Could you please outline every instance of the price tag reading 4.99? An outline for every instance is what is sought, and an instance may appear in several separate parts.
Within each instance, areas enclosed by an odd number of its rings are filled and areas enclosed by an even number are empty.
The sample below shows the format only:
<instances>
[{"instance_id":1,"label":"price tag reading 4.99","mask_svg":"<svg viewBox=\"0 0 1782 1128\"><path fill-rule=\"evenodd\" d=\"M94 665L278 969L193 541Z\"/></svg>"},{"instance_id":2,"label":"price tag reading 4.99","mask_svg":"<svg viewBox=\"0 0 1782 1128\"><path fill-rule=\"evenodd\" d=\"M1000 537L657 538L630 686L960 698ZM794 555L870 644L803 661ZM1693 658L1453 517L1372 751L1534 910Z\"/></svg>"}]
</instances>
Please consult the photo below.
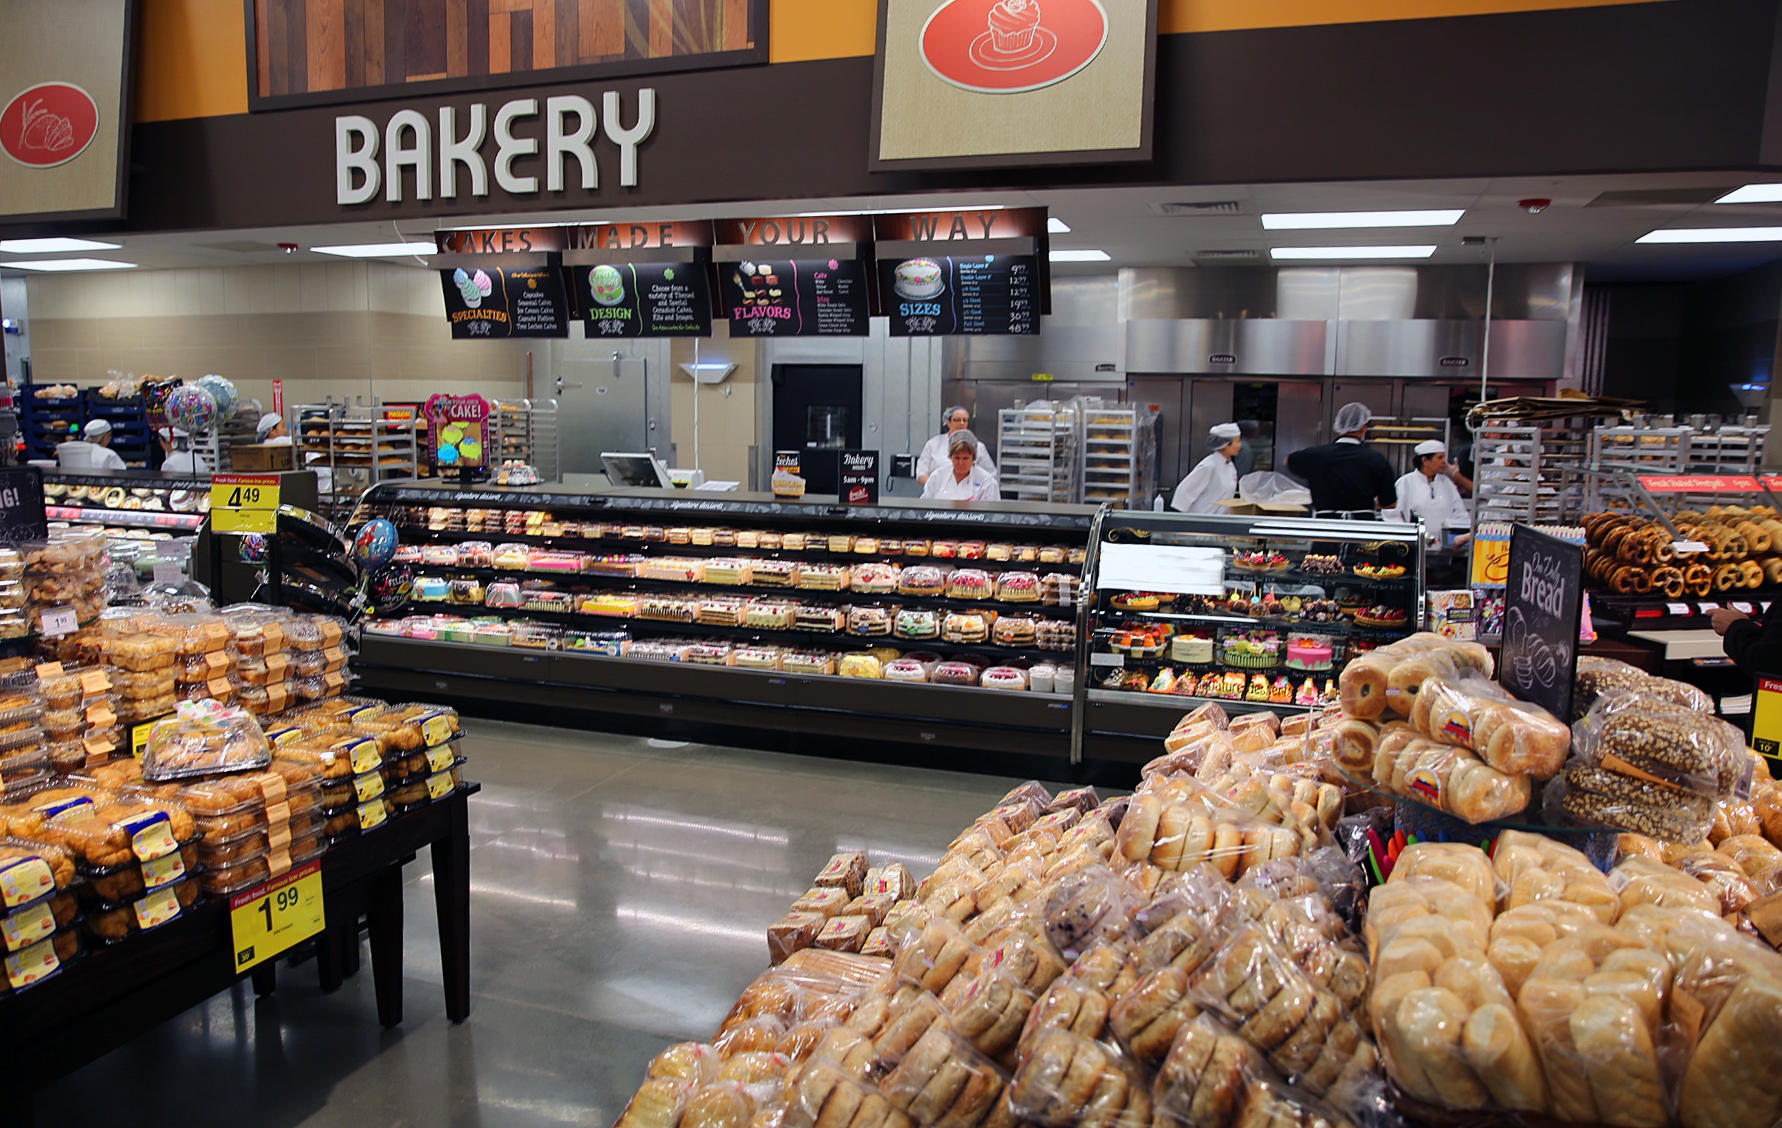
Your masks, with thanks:
<instances>
[{"instance_id":1,"label":"price tag reading 4.99","mask_svg":"<svg viewBox=\"0 0 1782 1128\"><path fill-rule=\"evenodd\" d=\"M214 531L225 533L276 533L276 512L279 506L280 478L276 475L219 474L212 477L211 498L211 514Z\"/></svg>"},{"instance_id":2,"label":"price tag reading 4.99","mask_svg":"<svg viewBox=\"0 0 1782 1128\"><path fill-rule=\"evenodd\" d=\"M323 892L319 860L310 862L256 888L233 896L230 901L230 914L236 972L244 971L283 952L302 940L321 932L324 926Z\"/></svg>"}]
</instances>

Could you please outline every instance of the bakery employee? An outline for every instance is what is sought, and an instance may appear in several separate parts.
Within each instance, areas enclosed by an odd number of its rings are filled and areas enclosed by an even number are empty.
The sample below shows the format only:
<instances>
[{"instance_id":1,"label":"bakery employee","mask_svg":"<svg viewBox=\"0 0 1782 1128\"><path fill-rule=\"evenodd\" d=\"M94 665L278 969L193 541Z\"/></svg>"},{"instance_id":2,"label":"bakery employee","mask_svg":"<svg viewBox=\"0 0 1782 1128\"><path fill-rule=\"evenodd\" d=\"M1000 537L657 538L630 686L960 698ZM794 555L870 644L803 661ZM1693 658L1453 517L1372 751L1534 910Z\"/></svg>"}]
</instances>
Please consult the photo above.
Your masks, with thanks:
<instances>
[{"instance_id":1,"label":"bakery employee","mask_svg":"<svg viewBox=\"0 0 1782 1128\"><path fill-rule=\"evenodd\" d=\"M1230 511L1217 503L1236 497L1238 476L1234 460L1243 447L1240 427L1235 422L1217 424L1210 429L1208 443L1214 449L1178 484L1171 502L1171 509L1189 514L1213 514Z\"/></svg>"},{"instance_id":2,"label":"bakery employee","mask_svg":"<svg viewBox=\"0 0 1782 1128\"><path fill-rule=\"evenodd\" d=\"M81 470L126 470L126 462L110 447L113 432L110 423L103 419L95 419L88 422L83 431L83 440L67 442L58 445L56 451L58 463L62 468Z\"/></svg>"},{"instance_id":3,"label":"bakery employee","mask_svg":"<svg viewBox=\"0 0 1782 1128\"><path fill-rule=\"evenodd\" d=\"M157 431L157 437L165 456L160 468L163 473L176 474L201 475L210 473L208 466L195 451L177 448L177 441L190 438L185 430L164 428Z\"/></svg>"},{"instance_id":4,"label":"bakery employee","mask_svg":"<svg viewBox=\"0 0 1782 1128\"><path fill-rule=\"evenodd\" d=\"M1287 469L1311 489L1314 514L1329 512L1363 514L1396 503L1396 486L1390 465L1383 455L1364 444L1367 427L1373 417L1367 405L1354 401L1338 408L1332 424L1338 438L1332 443L1295 451L1287 456Z\"/></svg>"},{"instance_id":5,"label":"bakery employee","mask_svg":"<svg viewBox=\"0 0 1782 1128\"><path fill-rule=\"evenodd\" d=\"M947 436L950 465L930 475L924 486L922 498L936 500L996 500L1001 496L996 478L977 463L977 452L981 447L975 435L969 429L960 429Z\"/></svg>"},{"instance_id":6,"label":"bakery employee","mask_svg":"<svg viewBox=\"0 0 1782 1128\"><path fill-rule=\"evenodd\" d=\"M916 469L917 480L925 487L930 477L948 464L950 448L949 444L950 436L969 427L969 414L965 406L955 405L948 408L943 415L943 432L931 438L924 446L919 456ZM987 448L980 441L977 446L976 465L994 478L998 472Z\"/></svg>"},{"instance_id":7,"label":"bakery employee","mask_svg":"<svg viewBox=\"0 0 1782 1128\"><path fill-rule=\"evenodd\" d=\"M1396 484L1396 516L1407 522L1422 521L1427 538L1438 542L1446 529L1471 529L1471 519L1454 479L1459 469L1448 462L1445 445L1440 440L1428 440L1415 445L1416 468L1399 478ZM1454 543L1457 547L1470 539L1470 534L1455 537Z\"/></svg>"},{"instance_id":8,"label":"bakery employee","mask_svg":"<svg viewBox=\"0 0 1782 1128\"><path fill-rule=\"evenodd\" d=\"M282 416L276 413L266 413L261 416L256 427L256 442L263 445L292 445L292 440Z\"/></svg>"}]
</instances>

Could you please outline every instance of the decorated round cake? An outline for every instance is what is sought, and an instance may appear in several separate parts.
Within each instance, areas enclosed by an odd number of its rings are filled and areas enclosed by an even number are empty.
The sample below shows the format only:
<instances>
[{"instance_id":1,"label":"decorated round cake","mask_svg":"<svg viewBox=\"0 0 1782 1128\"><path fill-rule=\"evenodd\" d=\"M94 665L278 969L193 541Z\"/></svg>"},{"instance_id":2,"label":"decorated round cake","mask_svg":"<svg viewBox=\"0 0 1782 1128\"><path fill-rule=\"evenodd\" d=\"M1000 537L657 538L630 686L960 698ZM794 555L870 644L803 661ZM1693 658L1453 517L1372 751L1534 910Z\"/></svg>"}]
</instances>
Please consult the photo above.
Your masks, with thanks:
<instances>
[{"instance_id":1,"label":"decorated round cake","mask_svg":"<svg viewBox=\"0 0 1782 1128\"><path fill-rule=\"evenodd\" d=\"M944 287L944 271L938 262L928 258L917 258L899 264L895 270L894 288L900 296L913 300L922 300L934 297L941 293Z\"/></svg>"},{"instance_id":2,"label":"decorated round cake","mask_svg":"<svg viewBox=\"0 0 1782 1128\"><path fill-rule=\"evenodd\" d=\"M1325 671L1331 669L1333 662L1333 648L1329 640L1318 636L1290 637L1286 653L1286 666L1291 669L1306 671Z\"/></svg>"},{"instance_id":3,"label":"decorated round cake","mask_svg":"<svg viewBox=\"0 0 1782 1128\"><path fill-rule=\"evenodd\" d=\"M1006 602L1037 602L1040 597L1040 583L1036 573L1019 571L1003 572L997 579L997 599Z\"/></svg>"},{"instance_id":4,"label":"decorated round cake","mask_svg":"<svg viewBox=\"0 0 1782 1128\"><path fill-rule=\"evenodd\" d=\"M918 565L903 569L899 578L899 594L915 596L940 596L945 592L946 575L941 568L927 565Z\"/></svg>"},{"instance_id":5,"label":"decorated round cake","mask_svg":"<svg viewBox=\"0 0 1782 1128\"><path fill-rule=\"evenodd\" d=\"M947 595L954 598L978 599L989 598L995 588L988 572L975 569L960 569L949 575L947 583Z\"/></svg>"},{"instance_id":6,"label":"decorated round cake","mask_svg":"<svg viewBox=\"0 0 1782 1128\"><path fill-rule=\"evenodd\" d=\"M1170 654L1171 660L1192 665L1210 665L1214 658L1214 646L1212 638L1192 635L1178 635L1171 642Z\"/></svg>"},{"instance_id":7,"label":"decorated round cake","mask_svg":"<svg viewBox=\"0 0 1782 1128\"><path fill-rule=\"evenodd\" d=\"M1250 668L1270 668L1280 664L1280 639L1274 634L1263 632L1234 633L1226 638L1221 649L1221 661L1230 666Z\"/></svg>"}]
</instances>

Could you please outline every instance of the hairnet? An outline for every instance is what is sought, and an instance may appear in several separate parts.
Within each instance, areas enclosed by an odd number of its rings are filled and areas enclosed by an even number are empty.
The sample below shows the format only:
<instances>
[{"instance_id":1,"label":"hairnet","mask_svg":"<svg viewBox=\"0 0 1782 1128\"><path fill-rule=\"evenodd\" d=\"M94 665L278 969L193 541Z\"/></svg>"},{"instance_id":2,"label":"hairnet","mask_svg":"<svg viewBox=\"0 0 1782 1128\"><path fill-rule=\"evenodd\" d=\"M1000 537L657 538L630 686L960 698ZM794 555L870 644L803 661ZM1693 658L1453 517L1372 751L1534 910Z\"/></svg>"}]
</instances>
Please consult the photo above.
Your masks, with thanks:
<instances>
[{"instance_id":1,"label":"hairnet","mask_svg":"<svg viewBox=\"0 0 1782 1128\"><path fill-rule=\"evenodd\" d=\"M1423 456L1446 453L1445 445L1441 441L1432 439L1418 443L1413 450L1417 456Z\"/></svg>"},{"instance_id":2,"label":"hairnet","mask_svg":"<svg viewBox=\"0 0 1782 1128\"><path fill-rule=\"evenodd\" d=\"M112 433L112 425L104 419L92 419L82 428L82 436L89 441L95 441Z\"/></svg>"},{"instance_id":3,"label":"hairnet","mask_svg":"<svg viewBox=\"0 0 1782 1128\"><path fill-rule=\"evenodd\" d=\"M258 440L263 442L272 430L283 421L281 416L276 413L266 413L261 416L256 425L256 435Z\"/></svg>"},{"instance_id":4,"label":"hairnet","mask_svg":"<svg viewBox=\"0 0 1782 1128\"><path fill-rule=\"evenodd\" d=\"M941 421L943 429L949 426L951 418L956 412L965 412L969 416L969 411L963 404L955 404L947 407L943 412Z\"/></svg>"},{"instance_id":5,"label":"hairnet","mask_svg":"<svg viewBox=\"0 0 1782 1128\"><path fill-rule=\"evenodd\" d=\"M955 451L963 447L971 452L975 458L977 453L978 441L974 433L968 428L952 433L949 438L948 445L949 456Z\"/></svg>"},{"instance_id":6,"label":"hairnet","mask_svg":"<svg viewBox=\"0 0 1782 1128\"><path fill-rule=\"evenodd\" d=\"M1336 434L1341 435L1351 434L1364 428L1373 418L1371 411L1367 405L1359 402L1351 402L1341 406L1337 411L1334 418L1333 429Z\"/></svg>"}]
</instances>

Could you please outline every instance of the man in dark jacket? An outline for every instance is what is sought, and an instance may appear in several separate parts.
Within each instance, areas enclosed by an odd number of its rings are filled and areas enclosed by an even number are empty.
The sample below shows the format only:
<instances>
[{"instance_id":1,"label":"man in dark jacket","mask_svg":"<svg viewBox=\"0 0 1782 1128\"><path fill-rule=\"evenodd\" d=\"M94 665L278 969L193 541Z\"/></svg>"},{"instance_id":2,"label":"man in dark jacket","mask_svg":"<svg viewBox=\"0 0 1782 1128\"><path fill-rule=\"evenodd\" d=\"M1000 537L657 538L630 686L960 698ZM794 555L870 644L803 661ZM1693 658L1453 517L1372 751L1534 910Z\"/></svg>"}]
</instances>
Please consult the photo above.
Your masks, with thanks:
<instances>
[{"instance_id":1,"label":"man in dark jacket","mask_svg":"<svg viewBox=\"0 0 1782 1128\"><path fill-rule=\"evenodd\" d=\"M1782 609L1778 609L1761 625L1742 612L1724 608L1711 613L1711 626L1723 639L1724 652L1741 671L1751 676L1782 673Z\"/></svg>"},{"instance_id":2,"label":"man in dark jacket","mask_svg":"<svg viewBox=\"0 0 1782 1128\"><path fill-rule=\"evenodd\" d=\"M1287 470L1310 487L1314 513L1373 511L1396 503L1396 478L1386 457L1364 444L1367 426L1373 417L1367 405L1353 401L1337 409L1332 428L1339 436L1334 442L1293 452L1287 458Z\"/></svg>"}]
</instances>

